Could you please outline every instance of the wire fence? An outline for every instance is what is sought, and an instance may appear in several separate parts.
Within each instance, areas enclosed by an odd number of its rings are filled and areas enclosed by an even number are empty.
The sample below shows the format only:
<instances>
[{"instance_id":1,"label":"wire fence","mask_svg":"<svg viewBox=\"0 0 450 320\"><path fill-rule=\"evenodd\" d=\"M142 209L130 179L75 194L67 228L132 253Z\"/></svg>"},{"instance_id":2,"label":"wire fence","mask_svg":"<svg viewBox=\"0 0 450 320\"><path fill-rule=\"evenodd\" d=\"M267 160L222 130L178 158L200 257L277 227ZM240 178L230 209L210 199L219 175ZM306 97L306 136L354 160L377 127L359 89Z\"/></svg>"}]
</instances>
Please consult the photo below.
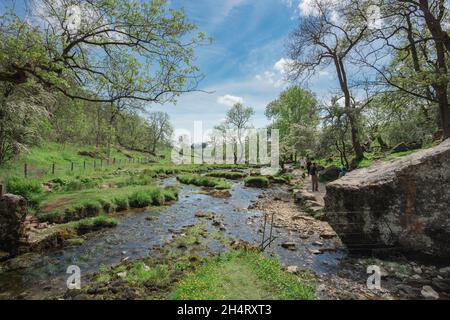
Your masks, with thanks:
<instances>
[{"instance_id":1,"label":"wire fence","mask_svg":"<svg viewBox=\"0 0 450 320\"><path fill-rule=\"evenodd\" d=\"M50 163L47 165L36 165L27 163L23 163L19 168L14 170L3 176L0 180L0 197L7 192L5 183L2 181L12 177L22 177L28 179L38 179L55 177L82 175L86 175L105 170L113 170L123 168L130 168L145 164L152 163L151 159L147 158L140 158L118 159L115 158L111 159L96 159L80 161L69 161L65 164L57 163Z\"/></svg>"}]
</instances>

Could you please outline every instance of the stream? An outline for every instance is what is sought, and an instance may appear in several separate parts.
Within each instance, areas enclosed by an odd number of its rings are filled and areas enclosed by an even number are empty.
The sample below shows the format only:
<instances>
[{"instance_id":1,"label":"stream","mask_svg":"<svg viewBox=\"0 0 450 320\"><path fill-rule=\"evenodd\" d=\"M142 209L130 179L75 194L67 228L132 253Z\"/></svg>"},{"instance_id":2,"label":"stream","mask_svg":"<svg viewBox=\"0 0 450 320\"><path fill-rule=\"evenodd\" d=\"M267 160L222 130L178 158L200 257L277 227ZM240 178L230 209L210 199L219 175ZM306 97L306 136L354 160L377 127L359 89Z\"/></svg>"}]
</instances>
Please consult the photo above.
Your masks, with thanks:
<instances>
[{"instance_id":1,"label":"stream","mask_svg":"<svg viewBox=\"0 0 450 320\"><path fill-rule=\"evenodd\" d=\"M67 290L66 281L69 276L66 272L69 265L78 265L81 270L81 285L96 271L102 266L109 266L119 263L123 258L136 259L146 257L152 247L165 245L163 244L174 237L174 233L186 226L195 224L201 221L194 215L199 211L211 212L218 216L223 215L224 235L253 244L260 244L262 237L263 214L259 211L247 209L252 203L256 202L262 193L276 191L277 186L267 190L246 188L242 182L228 181L232 186L230 198L217 198L201 193L201 188L193 186L180 185L180 193L179 200L169 207L157 208L147 211L134 211L116 216L120 223L116 228L104 230L91 235L83 244L42 254L32 266L22 269L0 273L0 299L46 299L63 294ZM345 256L343 251L329 252L319 255L312 255L309 249L313 247L314 236L307 239L300 238L297 233L280 228L273 228L273 235L277 238L264 253L277 255L284 266L296 265L304 269L308 269L320 274L336 273L340 260ZM293 251L282 248L280 244L286 241L294 241L298 250ZM160 181L160 185L179 185L175 178L168 178ZM221 244L209 246L210 250L219 252L223 249ZM149 221L148 216L153 216L156 218Z\"/></svg>"}]
</instances>

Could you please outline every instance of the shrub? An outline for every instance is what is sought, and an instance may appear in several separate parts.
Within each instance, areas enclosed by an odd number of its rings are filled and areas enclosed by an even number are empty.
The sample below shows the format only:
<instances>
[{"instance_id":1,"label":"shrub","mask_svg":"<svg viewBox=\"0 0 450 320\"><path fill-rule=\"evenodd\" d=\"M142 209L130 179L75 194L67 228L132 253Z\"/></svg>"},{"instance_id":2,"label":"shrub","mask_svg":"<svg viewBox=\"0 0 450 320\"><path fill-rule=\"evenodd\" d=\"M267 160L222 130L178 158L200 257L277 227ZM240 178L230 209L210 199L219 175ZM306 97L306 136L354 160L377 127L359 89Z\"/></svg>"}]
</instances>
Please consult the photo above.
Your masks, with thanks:
<instances>
[{"instance_id":1,"label":"shrub","mask_svg":"<svg viewBox=\"0 0 450 320\"><path fill-rule=\"evenodd\" d=\"M114 203L116 207L115 208L116 211L123 211L128 210L130 206L129 203L128 197L124 196L120 196L122 197L117 197L114 199Z\"/></svg>"},{"instance_id":2,"label":"shrub","mask_svg":"<svg viewBox=\"0 0 450 320\"><path fill-rule=\"evenodd\" d=\"M39 181L35 180L16 177L14 177L7 180L6 184L6 188L8 193L14 194L22 196L27 200L29 205L34 207L38 205L39 201L39 198L43 192L42 186Z\"/></svg>"},{"instance_id":3,"label":"shrub","mask_svg":"<svg viewBox=\"0 0 450 320\"><path fill-rule=\"evenodd\" d=\"M269 180L267 177L261 176L252 176L245 179L245 186L249 187L260 188L267 188L269 185Z\"/></svg>"},{"instance_id":4,"label":"shrub","mask_svg":"<svg viewBox=\"0 0 450 320\"><path fill-rule=\"evenodd\" d=\"M152 200L151 201L151 205L159 206L164 205L165 199L165 197L163 193L160 188L157 188L150 190L149 194Z\"/></svg>"},{"instance_id":5,"label":"shrub","mask_svg":"<svg viewBox=\"0 0 450 320\"><path fill-rule=\"evenodd\" d=\"M134 193L129 197L129 203L130 207L135 208L144 208L152 204L152 198L149 192L143 191L138 191Z\"/></svg>"},{"instance_id":6,"label":"shrub","mask_svg":"<svg viewBox=\"0 0 450 320\"><path fill-rule=\"evenodd\" d=\"M99 230L105 228L110 228L114 227L118 225L118 221L116 219L108 217L104 215L101 215L96 217L84 219L79 221L74 224L74 227L79 234L82 234L90 232Z\"/></svg>"}]
</instances>

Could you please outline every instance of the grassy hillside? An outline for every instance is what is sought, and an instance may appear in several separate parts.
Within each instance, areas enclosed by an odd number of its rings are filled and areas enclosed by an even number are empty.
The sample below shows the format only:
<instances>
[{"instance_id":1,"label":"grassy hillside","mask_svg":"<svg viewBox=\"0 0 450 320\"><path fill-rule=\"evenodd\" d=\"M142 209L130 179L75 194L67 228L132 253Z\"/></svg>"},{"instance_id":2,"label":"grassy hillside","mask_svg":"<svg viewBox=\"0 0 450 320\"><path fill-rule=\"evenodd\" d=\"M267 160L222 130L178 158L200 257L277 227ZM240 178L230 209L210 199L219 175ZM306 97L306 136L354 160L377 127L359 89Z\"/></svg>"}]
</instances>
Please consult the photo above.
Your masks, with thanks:
<instances>
[{"instance_id":1,"label":"grassy hillside","mask_svg":"<svg viewBox=\"0 0 450 320\"><path fill-rule=\"evenodd\" d=\"M152 157L146 154L115 147L112 148L110 157L108 157L106 150L101 148L97 149L95 146L52 143L47 142L23 152L21 154L19 158L15 159L0 167L0 181L12 176L24 177L24 165L27 164L28 173L28 177L38 179L45 179L52 175L52 166L55 165L55 176L62 176L83 175L84 172L91 173L94 169L94 165L97 170L103 167L110 166L124 167L133 166L140 161L147 159L154 161L160 161L163 159Z\"/></svg>"}]
</instances>

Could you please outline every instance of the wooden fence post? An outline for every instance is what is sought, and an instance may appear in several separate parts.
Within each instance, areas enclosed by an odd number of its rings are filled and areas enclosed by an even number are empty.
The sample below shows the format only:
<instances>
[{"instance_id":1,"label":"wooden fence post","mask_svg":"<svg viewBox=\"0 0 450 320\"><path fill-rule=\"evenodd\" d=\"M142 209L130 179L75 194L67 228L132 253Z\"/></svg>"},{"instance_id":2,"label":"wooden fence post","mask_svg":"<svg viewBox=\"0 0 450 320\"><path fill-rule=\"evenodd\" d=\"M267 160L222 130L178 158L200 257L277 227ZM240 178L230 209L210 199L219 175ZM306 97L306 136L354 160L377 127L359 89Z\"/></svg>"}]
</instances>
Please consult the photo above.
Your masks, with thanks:
<instances>
[{"instance_id":1,"label":"wooden fence post","mask_svg":"<svg viewBox=\"0 0 450 320\"><path fill-rule=\"evenodd\" d=\"M28 176L28 167L26 162L24 165L24 175L26 179Z\"/></svg>"},{"instance_id":2,"label":"wooden fence post","mask_svg":"<svg viewBox=\"0 0 450 320\"><path fill-rule=\"evenodd\" d=\"M52 163L52 175L56 174L55 173L55 163Z\"/></svg>"},{"instance_id":3,"label":"wooden fence post","mask_svg":"<svg viewBox=\"0 0 450 320\"><path fill-rule=\"evenodd\" d=\"M73 173L74 169L74 164L75 163L71 162L71 170Z\"/></svg>"},{"instance_id":4,"label":"wooden fence post","mask_svg":"<svg viewBox=\"0 0 450 320\"><path fill-rule=\"evenodd\" d=\"M84 161L83 164L83 169L86 170L86 161Z\"/></svg>"},{"instance_id":5,"label":"wooden fence post","mask_svg":"<svg viewBox=\"0 0 450 320\"><path fill-rule=\"evenodd\" d=\"M0 184L0 197L2 197L5 191L5 189L3 185L4 184Z\"/></svg>"}]
</instances>

